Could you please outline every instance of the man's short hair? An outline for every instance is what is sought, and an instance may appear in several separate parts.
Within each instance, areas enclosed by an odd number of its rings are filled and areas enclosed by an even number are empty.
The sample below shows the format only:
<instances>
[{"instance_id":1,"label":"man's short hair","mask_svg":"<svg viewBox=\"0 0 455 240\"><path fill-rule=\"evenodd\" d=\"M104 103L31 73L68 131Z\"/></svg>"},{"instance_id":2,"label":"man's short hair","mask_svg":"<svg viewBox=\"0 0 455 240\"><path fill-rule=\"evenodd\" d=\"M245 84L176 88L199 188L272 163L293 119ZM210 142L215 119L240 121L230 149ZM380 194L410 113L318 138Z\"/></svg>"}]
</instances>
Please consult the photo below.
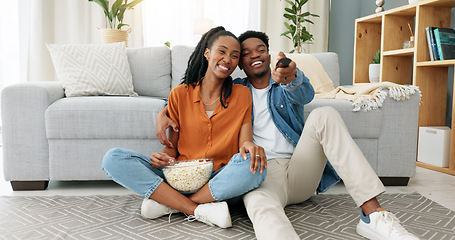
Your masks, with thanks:
<instances>
[{"instance_id":1,"label":"man's short hair","mask_svg":"<svg viewBox=\"0 0 455 240\"><path fill-rule=\"evenodd\" d=\"M267 51L269 51L269 38L265 33L257 31L250 30L241 34L238 38L241 44L242 42L250 38L257 38L263 41L265 44L267 48Z\"/></svg>"}]
</instances>

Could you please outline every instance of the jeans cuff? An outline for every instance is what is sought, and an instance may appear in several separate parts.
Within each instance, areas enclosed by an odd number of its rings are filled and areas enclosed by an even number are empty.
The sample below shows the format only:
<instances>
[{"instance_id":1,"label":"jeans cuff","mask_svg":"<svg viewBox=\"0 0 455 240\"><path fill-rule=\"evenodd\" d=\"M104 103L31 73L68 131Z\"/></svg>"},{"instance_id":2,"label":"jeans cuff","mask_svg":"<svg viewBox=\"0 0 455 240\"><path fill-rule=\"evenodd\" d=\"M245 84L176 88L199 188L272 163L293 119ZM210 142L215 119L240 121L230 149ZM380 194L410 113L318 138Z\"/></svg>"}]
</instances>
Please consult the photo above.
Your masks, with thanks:
<instances>
[{"instance_id":1,"label":"jeans cuff","mask_svg":"<svg viewBox=\"0 0 455 240\"><path fill-rule=\"evenodd\" d=\"M151 197L150 196L163 181L164 180L160 178L159 181L158 181L153 185L151 186L145 195L145 199L146 197L147 199Z\"/></svg>"}]
</instances>

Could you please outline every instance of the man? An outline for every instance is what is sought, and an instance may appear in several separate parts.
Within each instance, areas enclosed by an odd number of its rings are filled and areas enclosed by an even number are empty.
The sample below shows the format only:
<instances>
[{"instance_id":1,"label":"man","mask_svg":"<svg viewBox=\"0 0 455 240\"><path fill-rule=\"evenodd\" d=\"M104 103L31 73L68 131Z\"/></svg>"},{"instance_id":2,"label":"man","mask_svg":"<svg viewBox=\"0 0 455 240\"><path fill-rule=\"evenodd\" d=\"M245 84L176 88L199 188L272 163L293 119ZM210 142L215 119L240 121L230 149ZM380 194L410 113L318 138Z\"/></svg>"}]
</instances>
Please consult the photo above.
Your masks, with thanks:
<instances>
[{"instance_id":1,"label":"man","mask_svg":"<svg viewBox=\"0 0 455 240\"><path fill-rule=\"evenodd\" d=\"M248 193L243 197L244 203L258 239L300 239L283 210L286 205L303 202L312 196L317 189L323 191L337 182L332 177L334 168L343 181L348 191L361 210L361 218L357 227L357 233L369 239L419 239L402 228L394 214L383 210L375 197L384 192L385 188L351 137L339 113L331 107L324 107L313 110L304 124L303 115L304 104L310 103L314 96L314 91L308 79L296 66L295 62L291 62L288 67L271 69L268 38L263 32L247 31L239 36L242 49L240 67L245 71L247 78L233 81L250 87L253 100L253 137L254 143L263 147L268 161L266 179L259 188ZM172 126L176 129L176 124L157 122L157 134L163 144L166 140L164 132L165 127ZM284 54L280 53L278 58L284 58Z\"/></svg>"}]
</instances>

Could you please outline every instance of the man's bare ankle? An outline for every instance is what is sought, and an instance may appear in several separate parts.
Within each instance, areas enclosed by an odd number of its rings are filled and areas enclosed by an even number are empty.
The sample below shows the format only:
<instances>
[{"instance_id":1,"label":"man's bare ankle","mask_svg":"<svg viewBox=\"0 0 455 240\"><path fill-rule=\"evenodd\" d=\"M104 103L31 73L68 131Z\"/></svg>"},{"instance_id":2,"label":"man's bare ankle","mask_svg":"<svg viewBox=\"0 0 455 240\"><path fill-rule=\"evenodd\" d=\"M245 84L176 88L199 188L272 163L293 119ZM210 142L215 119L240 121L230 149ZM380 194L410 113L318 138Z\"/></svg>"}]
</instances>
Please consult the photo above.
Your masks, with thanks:
<instances>
[{"instance_id":1,"label":"man's bare ankle","mask_svg":"<svg viewBox=\"0 0 455 240\"><path fill-rule=\"evenodd\" d=\"M376 198L372 198L360 206L360 207L366 216L376 211L381 208L381 207Z\"/></svg>"}]
</instances>

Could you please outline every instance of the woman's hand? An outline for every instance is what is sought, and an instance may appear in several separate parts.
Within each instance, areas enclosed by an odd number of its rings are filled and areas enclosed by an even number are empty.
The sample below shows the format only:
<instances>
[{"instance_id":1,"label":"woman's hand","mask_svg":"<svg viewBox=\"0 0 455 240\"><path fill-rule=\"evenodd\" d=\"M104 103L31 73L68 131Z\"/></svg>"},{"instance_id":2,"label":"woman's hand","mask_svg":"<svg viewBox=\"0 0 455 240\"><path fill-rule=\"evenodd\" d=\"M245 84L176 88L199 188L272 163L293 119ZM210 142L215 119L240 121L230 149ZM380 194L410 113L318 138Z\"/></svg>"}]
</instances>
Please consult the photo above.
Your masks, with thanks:
<instances>
[{"instance_id":1,"label":"woman's hand","mask_svg":"<svg viewBox=\"0 0 455 240\"><path fill-rule=\"evenodd\" d=\"M150 158L150 162L152 166L152 167L157 168L164 166L168 166L173 164L172 163L175 159L174 157L170 157L167 153L162 152L160 153L158 152L154 152Z\"/></svg>"},{"instance_id":2,"label":"woman's hand","mask_svg":"<svg viewBox=\"0 0 455 240\"><path fill-rule=\"evenodd\" d=\"M176 132L180 131L179 130L177 124L173 121L167 116L167 107L164 108L164 109L159 112L156 118L156 135L158 138L161 144L165 146L170 148L174 148L173 144L171 142L167 137L166 133L166 129L172 127L172 129Z\"/></svg>"},{"instance_id":3,"label":"woman's hand","mask_svg":"<svg viewBox=\"0 0 455 240\"><path fill-rule=\"evenodd\" d=\"M250 170L254 175L257 171L260 163L260 168L258 172L262 174L264 169L266 169L267 165L267 160L263 147L256 145L250 141L246 141L242 146L240 149L240 153L242 157L246 160L247 158L247 154L245 153L249 152L250 153L251 161Z\"/></svg>"}]
</instances>

